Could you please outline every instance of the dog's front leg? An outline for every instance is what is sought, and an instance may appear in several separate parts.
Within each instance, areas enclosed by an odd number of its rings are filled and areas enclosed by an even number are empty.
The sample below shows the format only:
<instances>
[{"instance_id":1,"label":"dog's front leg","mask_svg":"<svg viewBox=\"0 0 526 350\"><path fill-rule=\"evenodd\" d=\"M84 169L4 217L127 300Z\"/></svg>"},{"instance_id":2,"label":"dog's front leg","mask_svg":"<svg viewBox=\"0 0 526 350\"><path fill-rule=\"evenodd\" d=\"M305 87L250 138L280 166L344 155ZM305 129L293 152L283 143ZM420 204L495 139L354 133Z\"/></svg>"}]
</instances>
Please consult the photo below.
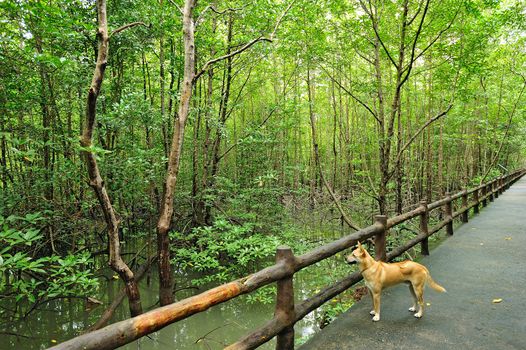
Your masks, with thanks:
<instances>
[{"instance_id":1,"label":"dog's front leg","mask_svg":"<svg viewBox=\"0 0 526 350\"><path fill-rule=\"evenodd\" d=\"M371 297L372 306L372 310L370 311L370 315L374 316L375 314L375 305L374 294L375 294L371 288L369 287L368 286L368 290Z\"/></svg>"},{"instance_id":2,"label":"dog's front leg","mask_svg":"<svg viewBox=\"0 0 526 350\"><path fill-rule=\"evenodd\" d=\"M372 320L375 321L379 321L380 319L380 305L381 297L380 299L381 293L379 292L372 292L373 306L373 310L371 311L371 315L375 315L374 316Z\"/></svg>"}]
</instances>

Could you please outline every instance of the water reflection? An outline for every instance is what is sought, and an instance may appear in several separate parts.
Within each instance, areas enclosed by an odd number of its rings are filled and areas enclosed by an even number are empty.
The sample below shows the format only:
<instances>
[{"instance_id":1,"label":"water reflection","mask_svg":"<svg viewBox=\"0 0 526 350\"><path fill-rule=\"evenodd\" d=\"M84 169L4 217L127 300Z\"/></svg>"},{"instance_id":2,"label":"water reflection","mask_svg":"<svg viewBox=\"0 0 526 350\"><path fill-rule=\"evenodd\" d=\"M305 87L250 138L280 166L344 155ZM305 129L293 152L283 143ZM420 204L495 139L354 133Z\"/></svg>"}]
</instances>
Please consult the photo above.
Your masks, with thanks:
<instances>
[{"instance_id":1,"label":"water reflection","mask_svg":"<svg viewBox=\"0 0 526 350\"><path fill-rule=\"evenodd\" d=\"M222 349L227 345L236 341L248 333L266 323L273 315L274 304L248 303L245 295L168 326L160 331L120 348L129 350L178 349L200 350L205 349ZM29 337L1 336L0 350L25 349L29 350L43 349L76 336L96 322L104 310L112 301L122 287L121 281L112 279L109 272L107 283L103 283L99 294L95 297L105 303L90 310L84 300L77 299L53 301L43 305L25 320L8 326L7 332ZM300 301L309 297L350 271L341 268L343 264L341 256L339 256L297 273L294 282L296 300ZM319 330L319 311L310 314L295 326L296 337L299 341L304 340ZM156 272L152 270L152 284L148 286L145 277L140 285L141 297L144 309L156 307L158 289L155 282ZM111 323L128 317L128 307L126 299L116 311ZM182 299L199 292L193 289L185 289L177 293L177 298ZM261 349L274 349L274 340L261 347ZM190 286L189 280L179 280L179 287Z\"/></svg>"}]
</instances>

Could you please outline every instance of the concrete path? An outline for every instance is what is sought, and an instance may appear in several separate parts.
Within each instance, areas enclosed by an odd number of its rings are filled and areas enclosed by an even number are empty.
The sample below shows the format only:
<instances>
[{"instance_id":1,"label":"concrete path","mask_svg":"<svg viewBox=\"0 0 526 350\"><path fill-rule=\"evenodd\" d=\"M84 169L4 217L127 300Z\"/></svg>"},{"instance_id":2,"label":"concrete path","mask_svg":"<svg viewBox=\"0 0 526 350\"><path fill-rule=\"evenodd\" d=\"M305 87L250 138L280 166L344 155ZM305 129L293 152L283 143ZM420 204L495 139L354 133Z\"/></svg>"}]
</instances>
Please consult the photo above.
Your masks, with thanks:
<instances>
[{"instance_id":1,"label":"concrete path","mask_svg":"<svg viewBox=\"0 0 526 350\"><path fill-rule=\"evenodd\" d=\"M429 304L422 319L416 319L407 309L412 304L408 288L404 285L397 286L382 293L381 321L372 323L369 313L371 306L370 295L366 297L303 345L299 350L391 349L526 349L526 176L491 203L467 223L456 229L453 237L447 239L431 252L430 256L422 259L421 263L427 266L435 280L446 288L449 293L438 293L426 287L425 302ZM492 303L493 299L502 299L502 303Z\"/></svg>"}]
</instances>

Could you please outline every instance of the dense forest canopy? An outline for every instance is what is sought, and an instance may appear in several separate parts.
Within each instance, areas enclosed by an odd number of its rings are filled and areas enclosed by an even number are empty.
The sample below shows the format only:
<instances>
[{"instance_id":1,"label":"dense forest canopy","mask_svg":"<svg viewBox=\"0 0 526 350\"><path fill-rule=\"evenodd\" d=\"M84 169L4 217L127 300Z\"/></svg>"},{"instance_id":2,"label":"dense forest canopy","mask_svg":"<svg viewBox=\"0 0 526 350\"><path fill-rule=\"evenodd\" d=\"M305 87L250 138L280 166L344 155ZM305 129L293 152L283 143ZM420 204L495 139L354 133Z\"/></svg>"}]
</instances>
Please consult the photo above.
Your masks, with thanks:
<instances>
[{"instance_id":1,"label":"dense forest canopy","mask_svg":"<svg viewBox=\"0 0 526 350\"><path fill-rule=\"evenodd\" d=\"M133 298L133 271L138 264L158 256L161 285L161 304L171 303L179 271L211 272L200 283L223 282L251 271L269 259L278 243L301 244L312 240L310 229L329 230L341 227L343 233L370 223L372 214L400 214L421 200L434 201L448 192L470 187L523 166L525 153L526 13L523 1L473 0L292 0L212 1L174 0L98 0L48 0L44 1L2 1L0 9L0 298L14 304L0 310L10 321L28 314L48 299L91 295L100 281L94 276L101 265L94 257L102 256L126 283L128 298ZM120 258L119 245L123 241L136 242L135 257ZM141 312L140 303L130 310L133 315Z\"/></svg>"}]
</instances>

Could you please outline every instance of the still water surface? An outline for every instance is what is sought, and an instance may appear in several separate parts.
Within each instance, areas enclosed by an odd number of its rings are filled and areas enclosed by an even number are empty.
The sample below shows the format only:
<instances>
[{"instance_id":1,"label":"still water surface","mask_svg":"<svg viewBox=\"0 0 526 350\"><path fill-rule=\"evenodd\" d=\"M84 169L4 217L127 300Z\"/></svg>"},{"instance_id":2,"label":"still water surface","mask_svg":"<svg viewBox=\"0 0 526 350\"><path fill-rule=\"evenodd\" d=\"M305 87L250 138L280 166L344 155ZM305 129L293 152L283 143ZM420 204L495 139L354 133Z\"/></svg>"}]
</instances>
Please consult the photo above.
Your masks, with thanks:
<instances>
[{"instance_id":1,"label":"still water surface","mask_svg":"<svg viewBox=\"0 0 526 350\"><path fill-rule=\"evenodd\" d=\"M268 321L273 315L274 304L248 303L245 295L168 326L160 331L120 348L129 350L178 349L187 350L222 349ZM87 309L85 301L80 299L54 301L43 305L23 322L12 325L8 331L29 337L27 338L1 335L0 350L9 350L20 349L29 350L44 349L73 337L97 321L103 311L122 287L121 281L110 279L108 283L104 283L97 298L105 303L91 310ZM328 272L331 267L326 264L342 264L341 257L331 261L295 274L295 292L297 301L307 298L326 285ZM305 340L319 329L318 325L321 311L315 311L295 326L296 339L300 341ZM152 285L147 286L145 279L141 282L140 291L144 309L152 309L157 301L157 287L153 279L158 273L152 271ZM128 317L128 308L126 299L117 310L111 323ZM177 293L178 300L196 294L195 290L189 289ZM261 349L274 349L274 340L264 345ZM190 283L180 282L179 286L186 286ZM331 276L336 280L342 276Z\"/></svg>"}]
</instances>

